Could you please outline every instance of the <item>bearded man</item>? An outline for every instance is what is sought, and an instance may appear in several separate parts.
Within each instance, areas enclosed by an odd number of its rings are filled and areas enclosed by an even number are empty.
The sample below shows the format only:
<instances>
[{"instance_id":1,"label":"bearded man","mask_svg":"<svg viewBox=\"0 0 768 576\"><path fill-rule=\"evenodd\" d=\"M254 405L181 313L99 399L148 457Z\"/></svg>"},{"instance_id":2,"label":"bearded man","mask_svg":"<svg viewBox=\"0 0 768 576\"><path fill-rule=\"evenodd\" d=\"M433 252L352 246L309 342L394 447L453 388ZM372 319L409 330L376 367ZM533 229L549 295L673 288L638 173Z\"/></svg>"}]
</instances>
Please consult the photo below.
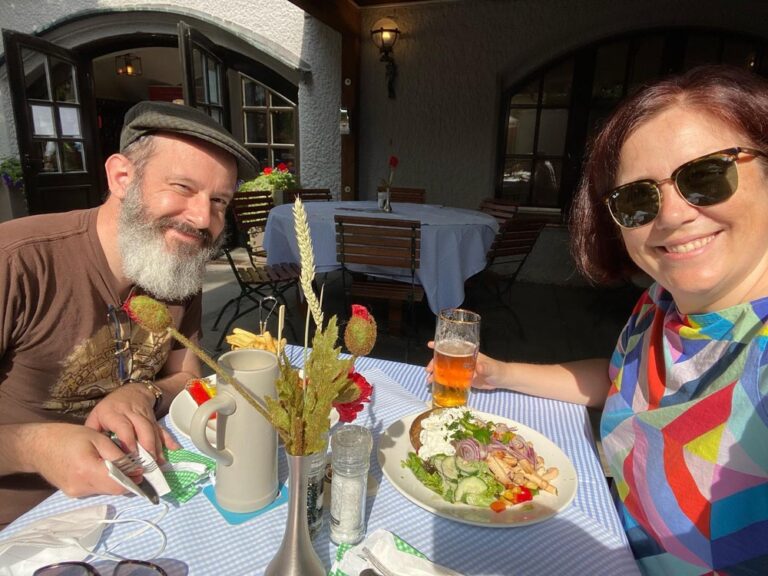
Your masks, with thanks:
<instances>
[{"instance_id":1,"label":"bearded man","mask_svg":"<svg viewBox=\"0 0 768 576\"><path fill-rule=\"evenodd\" d=\"M237 177L251 178L259 164L223 127L197 109L169 103L141 102L126 113L119 151L104 162L110 192L104 204L94 209L24 218L0 224L0 528L59 488L71 496L121 493L124 489L109 478L103 459L115 460L124 454L105 434L114 432L130 452L139 443L162 462L162 446L179 447L157 421L189 378L200 376L196 357L166 336L157 336L130 322L121 307L126 299L142 292L167 303L177 329L191 339L199 339L201 315L201 286L206 263L215 254L224 238L226 208L233 198Z\"/></svg>"}]
</instances>

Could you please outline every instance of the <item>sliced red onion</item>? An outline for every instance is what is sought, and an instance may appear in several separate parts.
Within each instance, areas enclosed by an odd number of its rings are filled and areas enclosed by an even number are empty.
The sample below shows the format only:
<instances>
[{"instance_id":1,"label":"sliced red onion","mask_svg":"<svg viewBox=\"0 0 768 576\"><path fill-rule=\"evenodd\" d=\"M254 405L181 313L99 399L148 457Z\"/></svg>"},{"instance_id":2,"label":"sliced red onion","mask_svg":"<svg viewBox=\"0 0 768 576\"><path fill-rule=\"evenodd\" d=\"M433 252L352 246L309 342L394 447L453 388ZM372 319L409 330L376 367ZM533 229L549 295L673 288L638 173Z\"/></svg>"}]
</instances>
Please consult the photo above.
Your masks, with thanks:
<instances>
[{"instance_id":1,"label":"sliced red onion","mask_svg":"<svg viewBox=\"0 0 768 576\"><path fill-rule=\"evenodd\" d=\"M468 461L483 460L486 456L482 453L486 450L473 438L467 438L459 441L455 444L456 455Z\"/></svg>"}]
</instances>

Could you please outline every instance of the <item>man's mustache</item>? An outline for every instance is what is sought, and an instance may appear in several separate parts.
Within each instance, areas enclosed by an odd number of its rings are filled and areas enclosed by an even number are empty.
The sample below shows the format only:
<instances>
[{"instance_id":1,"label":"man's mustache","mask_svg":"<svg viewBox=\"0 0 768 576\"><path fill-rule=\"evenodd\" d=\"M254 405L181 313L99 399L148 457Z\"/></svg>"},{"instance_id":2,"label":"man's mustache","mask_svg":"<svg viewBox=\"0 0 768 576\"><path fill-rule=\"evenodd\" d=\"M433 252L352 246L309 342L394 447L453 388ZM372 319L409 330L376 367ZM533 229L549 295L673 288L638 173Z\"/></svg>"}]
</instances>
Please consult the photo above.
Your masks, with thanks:
<instances>
[{"instance_id":1,"label":"man's mustache","mask_svg":"<svg viewBox=\"0 0 768 576\"><path fill-rule=\"evenodd\" d=\"M201 240L204 247L209 248L214 244L214 239L211 234L207 229L198 229L185 222L180 222L169 217L163 217L155 222L158 229L167 229L171 228L191 236L197 237Z\"/></svg>"}]
</instances>

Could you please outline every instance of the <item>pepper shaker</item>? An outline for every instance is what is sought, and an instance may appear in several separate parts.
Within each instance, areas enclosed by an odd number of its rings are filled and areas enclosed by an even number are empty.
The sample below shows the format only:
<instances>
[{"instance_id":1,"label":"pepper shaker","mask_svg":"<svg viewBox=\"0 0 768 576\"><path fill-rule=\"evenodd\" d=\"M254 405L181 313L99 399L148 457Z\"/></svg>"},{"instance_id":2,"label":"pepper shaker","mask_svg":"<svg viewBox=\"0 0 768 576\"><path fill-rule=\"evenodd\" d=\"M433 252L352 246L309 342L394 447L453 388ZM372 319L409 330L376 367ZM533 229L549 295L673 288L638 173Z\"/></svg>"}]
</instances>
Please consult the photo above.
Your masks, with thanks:
<instances>
[{"instance_id":1,"label":"pepper shaker","mask_svg":"<svg viewBox=\"0 0 768 576\"><path fill-rule=\"evenodd\" d=\"M370 455L372 447L372 439L370 429L357 425L347 425L334 432L331 438L332 462L333 475L331 487L330 538L336 544L355 544L361 541L365 533L365 502Z\"/></svg>"}]
</instances>

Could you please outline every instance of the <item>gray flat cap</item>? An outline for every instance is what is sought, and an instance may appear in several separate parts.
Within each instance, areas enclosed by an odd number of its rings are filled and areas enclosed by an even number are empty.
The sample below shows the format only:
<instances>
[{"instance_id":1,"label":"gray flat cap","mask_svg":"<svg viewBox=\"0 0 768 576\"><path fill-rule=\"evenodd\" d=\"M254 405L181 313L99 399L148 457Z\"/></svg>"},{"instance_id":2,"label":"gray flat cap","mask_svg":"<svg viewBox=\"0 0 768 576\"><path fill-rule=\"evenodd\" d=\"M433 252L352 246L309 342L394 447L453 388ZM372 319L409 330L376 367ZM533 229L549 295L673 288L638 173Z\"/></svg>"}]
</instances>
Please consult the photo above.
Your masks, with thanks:
<instances>
[{"instance_id":1,"label":"gray flat cap","mask_svg":"<svg viewBox=\"0 0 768 576\"><path fill-rule=\"evenodd\" d=\"M142 101L130 108L126 114L120 140L120 152L124 151L126 147L144 135L159 133L177 134L200 139L218 147L235 157L238 168L238 178L245 180L255 177L259 170L259 163L242 144L237 141L226 129L205 113L187 105L155 101Z\"/></svg>"}]
</instances>

